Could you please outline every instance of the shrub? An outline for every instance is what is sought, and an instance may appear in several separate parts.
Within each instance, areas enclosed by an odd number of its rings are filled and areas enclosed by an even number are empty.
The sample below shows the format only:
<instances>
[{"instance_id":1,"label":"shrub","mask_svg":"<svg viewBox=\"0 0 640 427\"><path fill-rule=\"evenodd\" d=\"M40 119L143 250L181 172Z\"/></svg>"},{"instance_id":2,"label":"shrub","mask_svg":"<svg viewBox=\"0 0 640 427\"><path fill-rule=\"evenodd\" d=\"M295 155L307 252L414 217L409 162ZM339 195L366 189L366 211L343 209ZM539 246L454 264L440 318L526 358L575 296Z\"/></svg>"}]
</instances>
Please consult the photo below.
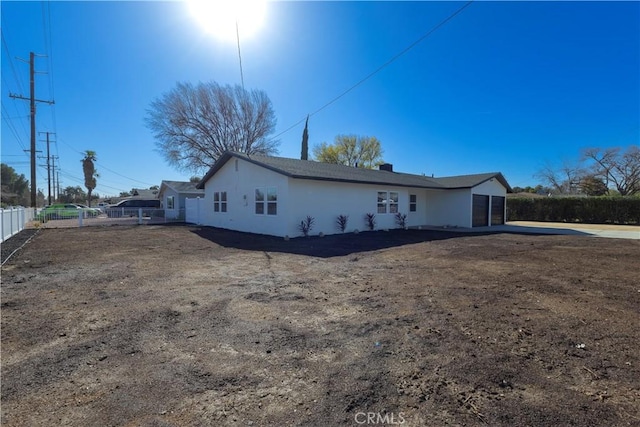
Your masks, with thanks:
<instances>
[{"instance_id":1,"label":"shrub","mask_svg":"<svg viewBox=\"0 0 640 427\"><path fill-rule=\"evenodd\" d=\"M595 223L640 224L640 199L625 197L549 197L536 199L522 198L508 198L507 203L507 221L519 221L517 220L568 222Z\"/></svg>"},{"instance_id":2,"label":"shrub","mask_svg":"<svg viewBox=\"0 0 640 427\"><path fill-rule=\"evenodd\" d=\"M309 233L312 228L315 221L316 220L312 217L308 215L298 226L298 229L302 232L305 237L308 237Z\"/></svg>"},{"instance_id":3,"label":"shrub","mask_svg":"<svg viewBox=\"0 0 640 427\"><path fill-rule=\"evenodd\" d=\"M407 214L403 214L399 212L395 214L395 221L399 228L404 229L406 228L406 224Z\"/></svg>"},{"instance_id":4,"label":"shrub","mask_svg":"<svg viewBox=\"0 0 640 427\"><path fill-rule=\"evenodd\" d=\"M348 215L339 215L336 220L336 223L339 230L343 233L345 232L348 220Z\"/></svg>"},{"instance_id":5,"label":"shrub","mask_svg":"<svg viewBox=\"0 0 640 427\"><path fill-rule=\"evenodd\" d=\"M375 214L373 213L368 213L366 214L365 215L365 221L366 225L369 229L370 230L374 230L376 225L375 216Z\"/></svg>"}]
</instances>

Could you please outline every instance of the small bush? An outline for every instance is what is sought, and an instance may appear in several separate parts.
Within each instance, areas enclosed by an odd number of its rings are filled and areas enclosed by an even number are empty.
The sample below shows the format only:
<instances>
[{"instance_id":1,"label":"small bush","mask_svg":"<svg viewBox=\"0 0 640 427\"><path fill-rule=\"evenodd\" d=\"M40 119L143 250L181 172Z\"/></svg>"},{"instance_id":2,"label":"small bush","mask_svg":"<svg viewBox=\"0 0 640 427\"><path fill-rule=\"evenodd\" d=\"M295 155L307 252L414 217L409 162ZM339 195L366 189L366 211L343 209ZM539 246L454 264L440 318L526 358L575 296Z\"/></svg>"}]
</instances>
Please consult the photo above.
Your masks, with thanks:
<instances>
[{"instance_id":1,"label":"small bush","mask_svg":"<svg viewBox=\"0 0 640 427\"><path fill-rule=\"evenodd\" d=\"M305 237L308 237L309 233L311 230L315 221L314 217L308 216L298 225L298 229L302 232Z\"/></svg>"},{"instance_id":2,"label":"small bush","mask_svg":"<svg viewBox=\"0 0 640 427\"><path fill-rule=\"evenodd\" d=\"M339 215L336 220L336 223L339 230L343 233L345 232L348 220L348 215Z\"/></svg>"},{"instance_id":3,"label":"small bush","mask_svg":"<svg viewBox=\"0 0 640 427\"><path fill-rule=\"evenodd\" d=\"M395 221L399 228L404 229L406 228L406 224L407 214L403 214L399 212L395 214Z\"/></svg>"},{"instance_id":4,"label":"small bush","mask_svg":"<svg viewBox=\"0 0 640 427\"><path fill-rule=\"evenodd\" d=\"M365 221L366 225L369 229L370 230L374 230L376 225L375 216L375 214L373 213L368 213L366 214L365 215Z\"/></svg>"}]
</instances>

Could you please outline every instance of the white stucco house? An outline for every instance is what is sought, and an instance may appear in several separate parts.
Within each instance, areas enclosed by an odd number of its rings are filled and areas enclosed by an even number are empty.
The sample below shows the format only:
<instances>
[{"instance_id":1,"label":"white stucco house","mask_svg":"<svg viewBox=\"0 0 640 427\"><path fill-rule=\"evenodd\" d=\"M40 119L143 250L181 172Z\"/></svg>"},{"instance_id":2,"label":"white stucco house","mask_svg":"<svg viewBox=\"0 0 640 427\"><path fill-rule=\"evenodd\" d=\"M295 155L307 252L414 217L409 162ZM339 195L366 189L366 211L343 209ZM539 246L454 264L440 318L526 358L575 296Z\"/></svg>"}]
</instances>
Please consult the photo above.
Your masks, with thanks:
<instances>
[{"instance_id":1,"label":"white stucco house","mask_svg":"<svg viewBox=\"0 0 640 427\"><path fill-rule=\"evenodd\" d=\"M197 183L177 181L167 181L163 180L158 193L158 198L162 201L162 205L165 210L165 217L168 219L184 219L185 215L185 199L189 198L204 197L204 190L196 188Z\"/></svg>"},{"instance_id":2,"label":"white stucco house","mask_svg":"<svg viewBox=\"0 0 640 427\"><path fill-rule=\"evenodd\" d=\"M336 223L338 215L348 215L347 232L368 230L364 214L375 213L376 229L397 229L396 213L406 214L406 226L449 226L466 227L489 226L504 223L506 211L506 193L511 188L500 172L438 178L394 172L389 164L382 165L378 171L304 160L225 152L196 186L204 192L204 208L199 208L200 224L241 231L278 236L300 236L299 223L309 215L315 219L310 235L340 233Z\"/></svg>"}]
</instances>

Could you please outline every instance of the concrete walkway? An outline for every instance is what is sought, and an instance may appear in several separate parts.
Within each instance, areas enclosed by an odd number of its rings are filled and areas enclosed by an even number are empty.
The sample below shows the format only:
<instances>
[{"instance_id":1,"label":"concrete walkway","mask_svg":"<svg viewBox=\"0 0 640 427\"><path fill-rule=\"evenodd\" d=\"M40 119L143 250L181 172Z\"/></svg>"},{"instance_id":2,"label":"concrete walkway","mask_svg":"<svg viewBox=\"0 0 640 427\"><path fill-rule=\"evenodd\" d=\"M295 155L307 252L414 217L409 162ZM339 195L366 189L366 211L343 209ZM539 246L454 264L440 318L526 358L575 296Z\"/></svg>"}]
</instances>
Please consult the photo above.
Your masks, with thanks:
<instances>
[{"instance_id":1,"label":"concrete walkway","mask_svg":"<svg viewBox=\"0 0 640 427\"><path fill-rule=\"evenodd\" d=\"M544 234L567 235L578 235L594 237L631 239L640 240L640 226L615 225L601 224L575 224L551 222L513 221L500 226L466 228L454 227L449 228L437 227L420 227L423 229L431 229L470 233L502 232L517 233Z\"/></svg>"}]
</instances>

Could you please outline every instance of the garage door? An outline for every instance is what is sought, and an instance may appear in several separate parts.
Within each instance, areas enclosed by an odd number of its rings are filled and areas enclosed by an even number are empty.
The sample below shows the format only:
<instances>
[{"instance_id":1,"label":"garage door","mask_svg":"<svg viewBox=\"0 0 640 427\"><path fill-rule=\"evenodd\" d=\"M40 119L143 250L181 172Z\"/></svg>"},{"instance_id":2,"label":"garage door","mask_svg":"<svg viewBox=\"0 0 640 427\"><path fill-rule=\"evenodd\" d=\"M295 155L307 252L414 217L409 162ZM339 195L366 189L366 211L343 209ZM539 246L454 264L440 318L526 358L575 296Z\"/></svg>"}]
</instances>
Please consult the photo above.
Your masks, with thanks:
<instances>
[{"instance_id":1,"label":"garage door","mask_svg":"<svg viewBox=\"0 0 640 427\"><path fill-rule=\"evenodd\" d=\"M505 201L505 197L497 196L491 196L491 225L499 225L504 224L505 220L504 215Z\"/></svg>"},{"instance_id":2,"label":"garage door","mask_svg":"<svg viewBox=\"0 0 640 427\"><path fill-rule=\"evenodd\" d=\"M489 195L481 195L473 194L472 220L472 226L475 227L481 226L485 226L489 225Z\"/></svg>"}]
</instances>

